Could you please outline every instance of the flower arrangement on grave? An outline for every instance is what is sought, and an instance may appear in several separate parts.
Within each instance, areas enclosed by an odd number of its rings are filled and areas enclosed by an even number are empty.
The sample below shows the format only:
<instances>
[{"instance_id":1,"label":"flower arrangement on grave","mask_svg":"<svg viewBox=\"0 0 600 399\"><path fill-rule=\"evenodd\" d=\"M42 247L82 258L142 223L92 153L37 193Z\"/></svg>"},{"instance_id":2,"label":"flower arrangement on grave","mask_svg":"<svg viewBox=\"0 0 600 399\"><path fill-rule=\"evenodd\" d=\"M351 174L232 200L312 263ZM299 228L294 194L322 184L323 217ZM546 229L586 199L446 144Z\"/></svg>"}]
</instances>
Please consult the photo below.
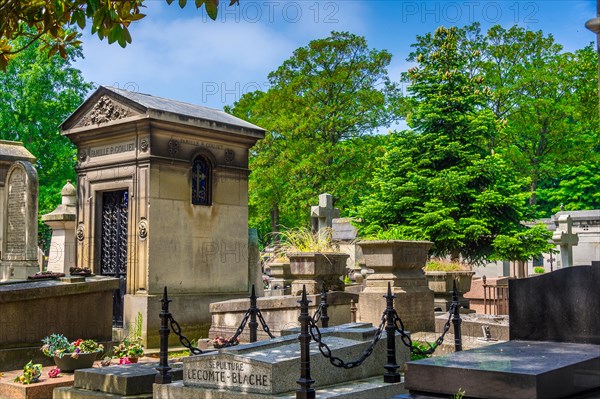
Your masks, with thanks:
<instances>
[{"instance_id":1,"label":"flower arrangement on grave","mask_svg":"<svg viewBox=\"0 0 600 399\"><path fill-rule=\"evenodd\" d=\"M218 336L212 340L212 344L214 348L221 348L227 346L225 345L234 346L239 344L239 338L236 337L234 341L232 336L228 339L220 336Z\"/></svg>"},{"instance_id":2,"label":"flower arrangement on grave","mask_svg":"<svg viewBox=\"0 0 600 399\"><path fill-rule=\"evenodd\" d=\"M62 334L53 334L46 337L41 341L45 344L41 347L42 352L49 357L56 357L61 358L67 355L71 358L76 359L81 355L101 352L104 348L102 344L98 344L96 341L89 339L81 339L71 342Z\"/></svg>"},{"instance_id":3,"label":"flower arrangement on grave","mask_svg":"<svg viewBox=\"0 0 600 399\"><path fill-rule=\"evenodd\" d=\"M33 383L39 382L39 379L42 373L42 364L34 364L31 360L23 367L23 374L15 378L14 382L18 382L27 385Z\"/></svg>"},{"instance_id":4,"label":"flower arrangement on grave","mask_svg":"<svg viewBox=\"0 0 600 399\"><path fill-rule=\"evenodd\" d=\"M114 357L121 359L127 358L131 362L132 359L138 359L144 355L144 347L142 343L142 340L139 336L134 338L125 338L113 349Z\"/></svg>"},{"instance_id":5,"label":"flower arrangement on grave","mask_svg":"<svg viewBox=\"0 0 600 399\"><path fill-rule=\"evenodd\" d=\"M84 267L83 268L77 267L72 267L69 269L70 275L85 276L85 277L93 275L91 269Z\"/></svg>"}]
</instances>

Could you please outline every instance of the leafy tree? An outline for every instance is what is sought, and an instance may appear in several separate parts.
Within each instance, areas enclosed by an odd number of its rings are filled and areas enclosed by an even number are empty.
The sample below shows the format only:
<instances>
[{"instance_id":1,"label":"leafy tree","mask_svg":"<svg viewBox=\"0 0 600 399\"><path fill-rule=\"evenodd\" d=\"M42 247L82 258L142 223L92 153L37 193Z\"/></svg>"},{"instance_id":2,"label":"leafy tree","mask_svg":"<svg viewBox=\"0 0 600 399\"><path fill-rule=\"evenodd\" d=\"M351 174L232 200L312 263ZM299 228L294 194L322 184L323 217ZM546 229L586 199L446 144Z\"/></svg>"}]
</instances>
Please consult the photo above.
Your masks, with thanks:
<instances>
[{"instance_id":1,"label":"leafy tree","mask_svg":"<svg viewBox=\"0 0 600 399\"><path fill-rule=\"evenodd\" d=\"M403 76L409 81L410 97L405 100L410 103L407 121L413 130L395 134L372 183L372 194L365 198L357 213L365 218L367 228L363 231L391 230L400 238L426 239L434 241L433 251L439 255L462 256L471 261L480 261L492 255L494 250L493 241L500 235L513 235L527 229L520 222L530 217L521 184L500 155L491 153L488 149L489 140L498 134L499 124L494 114L487 106L491 92L482 86L484 76L474 66L481 53L469 40L470 30L439 27L434 34L419 35L408 60L418 63Z\"/></svg>"},{"instance_id":2,"label":"leafy tree","mask_svg":"<svg viewBox=\"0 0 600 399\"><path fill-rule=\"evenodd\" d=\"M66 59L56 56L49 58L38 52L39 43L34 43L16 56L4 72L0 74L0 137L5 140L22 141L27 149L37 158L36 167L39 177L39 214L52 212L61 199L60 192L67 179L75 179L75 148L69 140L60 134L58 125L81 104L91 85L85 82L79 70L71 67L71 61L76 57L81 56L81 50L68 51ZM40 232L49 232L44 224L40 222ZM20 38L15 45L22 45L25 39Z\"/></svg>"},{"instance_id":3,"label":"leafy tree","mask_svg":"<svg viewBox=\"0 0 600 399\"><path fill-rule=\"evenodd\" d=\"M554 252L554 244L551 243L552 233L545 224L541 223L533 226L527 229L520 229L510 234L501 234L496 237L493 243L494 253L489 259L493 261L501 261L505 260L525 262L544 253L549 253Z\"/></svg>"},{"instance_id":4,"label":"leafy tree","mask_svg":"<svg viewBox=\"0 0 600 399\"><path fill-rule=\"evenodd\" d=\"M289 227L297 226L308 219L310 206L316 204L319 193L328 192L336 197L338 207L344 208L357 202L371 176L374 158L386 136L366 138L366 134L395 119L390 107L399 89L389 81L386 69L392 57L388 52L370 49L364 37L342 32L333 32L330 37L312 41L305 47L300 48L276 70L269 74L270 90L245 94L233 107L225 109L235 115L250 120L268 131L266 138L257 144L252 151L250 185L250 205L251 225L266 228L270 220L271 230L276 231L281 223Z\"/></svg>"},{"instance_id":5,"label":"leafy tree","mask_svg":"<svg viewBox=\"0 0 600 399\"><path fill-rule=\"evenodd\" d=\"M124 47L132 41L128 28L131 23L146 17L140 12L146 0L119 1L113 0L57 0L51 1L29 0L8 0L0 2L0 69L4 70L11 57L38 41L45 43L39 50L46 52L51 56L58 52L62 58L67 59L67 47L78 47L81 43L73 29L83 30L91 20L91 34L96 34L101 40L107 38L109 43L118 42L120 46ZM207 14L214 20L217 16L219 0L195 0L195 6L200 9L204 4ZM182 9L187 4L187 0L178 0L178 4ZM239 0L231 0L230 5L236 4ZM169 5L175 0L166 0ZM17 38L23 39L14 44Z\"/></svg>"},{"instance_id":6,"label":"leafy tree","mask_svg":"<svg viewBox=\"0 0 600 399\"><path fill-rule=\"evenodd\" d=\"M563 206L565 210L579 210L600 209L600 160L597 154L589 153L592 160L583 162L579 164L565 167L556 177L543 181L538 190L539 194L539 204L542 210L547 215L558 212Z\"/></svg>"},{"instance_id":7,"label":"leafy tree","mask_svg":"<svg viewBox=\"0 0 600 399\"><path fill-rule=\"evenodd\" d=\"M597 56L590 45L573 53L562 53L562 46L555 42L552 35L544 35L542 31L533 32L517 26L507 29L495 25L487 33L483 41L479 40L475 43L481 48L482 56L477 62L482 68L485 78L485 85L490 88L491 95L487 104L504 126L490 142L490 147L502 153L521 175L528 178L530 186L530 204L537 204L537 187L540 181L552 177L564 166L582 161L598 139Z\"/></svg>"}]
</instances>

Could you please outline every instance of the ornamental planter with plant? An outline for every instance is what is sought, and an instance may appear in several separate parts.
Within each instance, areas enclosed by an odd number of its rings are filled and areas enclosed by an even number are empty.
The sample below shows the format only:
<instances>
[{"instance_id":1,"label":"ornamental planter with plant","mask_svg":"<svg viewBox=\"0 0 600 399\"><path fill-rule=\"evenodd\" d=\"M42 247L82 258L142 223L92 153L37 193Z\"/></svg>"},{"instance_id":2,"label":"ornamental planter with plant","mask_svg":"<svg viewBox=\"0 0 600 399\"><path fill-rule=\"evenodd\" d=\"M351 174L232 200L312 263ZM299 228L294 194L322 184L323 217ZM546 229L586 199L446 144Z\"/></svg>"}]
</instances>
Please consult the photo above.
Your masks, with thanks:
<instances>
[{"instance_id":1,"label":"ornamental planter with plant","mask_svg":"<svg viewBox=\"0 0 600 399\"><path fill-rule=\"evenodd\" d=\"M119 359L121 364L127 363L137 363L139 359L144 356L144 347L142 343L142 339L139 337L134 338L126 338L113 348L114 357Z\"/></svg>"},{"instance_id":2,"label":"ornamental planter with plant","mask_svg":"<svg viewBox=\"0 0 600 399\"><path fill-rule=\"evenodd\" d=\"M434 306L436 310L443 311L449 310L452 300L453 284L456 280L457 289L459 297L459 303L462 308L469 309L469 301L462 296L471 290L472 277L474 273L469 265L464 263L454 262L442 259L433 259L426 264L424 269L429 287L434 293L435 297Z\"/></svg>"},{"instance_id":3,"label":"ornamental planter with plant","mask_svg":"<svg viewBox=\"0 0 600 399\"><path fill-rule=\"evenodd\" d=\"M344 291L344 283L341 277L345 274L346 262L349 255L340 253L331 240L331 229L322 229L314 235L309 229L300 229L296 230L289 230L281 233L281 251L285 252L290 261L290 271L292 279L291 295L300 295L304 285L308 294L319 294L322 290L339 291Z\"/></svg>"},{"instance_id":4,"label":"ornamental planter with plant","mask_svg":"<svg viewBox=\"0 0 600 399\"><path fill-rule=\"evenodd\" d=\"M41 349L46 356L54 358L55 364L61 371L69 373L75 370L92 367L95 360L103 351L103 345L99 344L93 340L85 340L81 339L71 342L64 336L60 334L53 334L41 340L44 344Z\"/></svg>"}]
</instances>

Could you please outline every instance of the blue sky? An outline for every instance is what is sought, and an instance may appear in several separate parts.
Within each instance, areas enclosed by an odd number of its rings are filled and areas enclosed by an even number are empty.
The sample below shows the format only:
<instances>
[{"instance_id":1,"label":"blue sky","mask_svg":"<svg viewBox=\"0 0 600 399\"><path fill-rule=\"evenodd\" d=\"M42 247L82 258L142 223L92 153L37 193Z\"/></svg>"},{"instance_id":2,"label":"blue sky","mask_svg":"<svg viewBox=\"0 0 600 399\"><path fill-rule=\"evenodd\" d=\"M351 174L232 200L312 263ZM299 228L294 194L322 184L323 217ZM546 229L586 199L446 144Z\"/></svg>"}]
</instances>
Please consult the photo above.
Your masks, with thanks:
<instances>
[{"instance_id":1,"label":"blue sky","mask_svg":"<svg viewBox=\"0 0 600 399\"><path fill-rule=\"evenodd\" d=\"M328 36L332 30L347 31L365 36L371 47L388 50L394 56L388 72L393 80L399 80L400 73L410 66L405 60L417 35L432 31L439 25L464 25L479 21L484 29L495 24L509 27L515 24L534 30L541 30L552 35L568 52L583 47L596 39L583 23L596 15L596 0L496 1L452 1L348 0L333 1L323 0L240 0L240 4L230 7L227 0L219 6L219 14L216 21L209 20L203 9L197 10L191 1L183 11L176 2L169 6L164 0L145 1L147 17L131 26L133 43L122 49L116 44L110 45L89 34L89 26L83 37L85 58L76 62L75 66L81 69L86 79L98 85L107 85L220 109L238 99L245 92L268 88L267 75L289 57L296 48L304 46L311 40Z\"/></svg>"}]
</instances>

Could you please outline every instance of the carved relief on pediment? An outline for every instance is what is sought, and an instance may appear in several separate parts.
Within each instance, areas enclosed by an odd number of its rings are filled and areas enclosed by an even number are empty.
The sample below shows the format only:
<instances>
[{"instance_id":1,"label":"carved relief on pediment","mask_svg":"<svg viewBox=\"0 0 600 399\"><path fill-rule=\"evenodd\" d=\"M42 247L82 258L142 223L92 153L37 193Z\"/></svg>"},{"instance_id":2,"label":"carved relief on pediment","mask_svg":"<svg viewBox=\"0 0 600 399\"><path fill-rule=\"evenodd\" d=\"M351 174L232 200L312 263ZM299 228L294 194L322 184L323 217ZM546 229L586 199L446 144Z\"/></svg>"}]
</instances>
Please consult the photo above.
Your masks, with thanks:
<instances>
[{"instance_id":1,"label":"carved relief on pediment","mask_svg":"<svg viewBox=\"0 0 600 399\"><path fill-rule=\"evenodd\" d=\"M102 95L98 101L78 122L75 127L81 127L100 124L120 119L139 114L139 112L123 105L117 102L106 95Z\"/></svg>"}]
</instances>

